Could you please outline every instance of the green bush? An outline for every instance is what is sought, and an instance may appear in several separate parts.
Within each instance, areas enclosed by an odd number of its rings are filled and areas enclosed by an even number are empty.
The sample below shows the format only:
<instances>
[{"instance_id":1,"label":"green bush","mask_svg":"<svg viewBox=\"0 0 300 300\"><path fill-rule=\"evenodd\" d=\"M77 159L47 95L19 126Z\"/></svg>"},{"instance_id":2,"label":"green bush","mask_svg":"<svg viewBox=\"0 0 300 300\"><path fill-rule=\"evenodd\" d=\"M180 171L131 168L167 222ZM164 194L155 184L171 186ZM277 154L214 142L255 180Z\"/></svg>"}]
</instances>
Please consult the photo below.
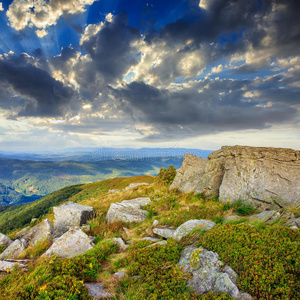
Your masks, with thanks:
<instances>
[{"instance_id":1,"label":"green bush","mask_svg":"<svg viewBox=\"0 0 300 300\"><path fill-rule=\"evenodd\" d=\"M176 175L176 170L174 166L172 165L170 165L167 169L163 167L163 168L160 169L160 171L157 176L157 182L166 186L170 186L174 179Z\"/></svg>"},{"instance_id":2,"label":"green bush","mask_svg":"<svg viewBox=\"0 0 300 300\"><path fill-rule=\"evenodd\" d=\"M233 225L216 226L199 239L199 244L207 249L215 251L219 254L221 260L230 265L239 274L239 287L244 291L248 292L256 299L285 299L294 300L299 299L300 291L300 232L278 226L255 227L243 224Z\"/></svg>"}]
</instances>

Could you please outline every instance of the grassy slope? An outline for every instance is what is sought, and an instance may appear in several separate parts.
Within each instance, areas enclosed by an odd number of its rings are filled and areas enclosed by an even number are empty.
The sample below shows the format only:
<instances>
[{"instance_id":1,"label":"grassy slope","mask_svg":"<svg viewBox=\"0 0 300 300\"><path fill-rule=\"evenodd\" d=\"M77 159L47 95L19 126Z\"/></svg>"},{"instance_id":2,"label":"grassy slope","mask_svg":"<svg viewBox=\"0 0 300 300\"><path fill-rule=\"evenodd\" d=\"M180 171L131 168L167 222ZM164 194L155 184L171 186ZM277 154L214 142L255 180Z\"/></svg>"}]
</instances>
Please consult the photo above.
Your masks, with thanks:
<instances>
[{"instance_id":1,"label":"grassy slope","mask_svg":"<svg viewBox=\"0 0 300 300\"><path fill-rule=\"evenodd\" d=\"M190 194L184 194L168 190L165 186L156 184L114 194L107 194L109 189L122 189L132 182L153 182L154 177L116 178L80 186L77 192L65 199L93 206L97 215L90 222L92 229L89 233L96 237L96 246L94 250L76 259L60 260L61 259L39 260L31 266L28 273L15 272L0 281L0 299L32 299L34 294L34 299L56 299L58 291L62 293L61 299L88 299L81 281L101 281L118 299L232 299L226 295L211 294L200 296L192 294L186 286L186 279L175 266L183 247L195 243L218 252L222 260L232 266L239 275L239 283L243 290L252 294L255 299L299 299L300 291L300 256L300 230L293 230L275 225L266 226L260 223L250 223L244 218L240 224L223 224L224 216L232 214L236 207ZM200 229L196 229L179 243L168 241L168 246L145 248L148 243L139 241L142 237L153 236L152 225L154 219L158 220L160 225L177 226L191 219L209 219L218 223L217 227L205 233ZM113 224L106 224L105 217L111 203L148 195L154 202L148 207L148 220L139 224L125 224L120 222ZM110 237L122 237L130 246L127 252L116 250L109 242ZM138 281L129 277L120 281L111 278L113 273L123 269L130 275L143 275L142 279ZM27 253L29 258L35 252ZM129 228L125 234L124 227ZM57 283L64 282L63 286ZM48 218L53 218L49 213Z\"/></svg>"}]
</instances>

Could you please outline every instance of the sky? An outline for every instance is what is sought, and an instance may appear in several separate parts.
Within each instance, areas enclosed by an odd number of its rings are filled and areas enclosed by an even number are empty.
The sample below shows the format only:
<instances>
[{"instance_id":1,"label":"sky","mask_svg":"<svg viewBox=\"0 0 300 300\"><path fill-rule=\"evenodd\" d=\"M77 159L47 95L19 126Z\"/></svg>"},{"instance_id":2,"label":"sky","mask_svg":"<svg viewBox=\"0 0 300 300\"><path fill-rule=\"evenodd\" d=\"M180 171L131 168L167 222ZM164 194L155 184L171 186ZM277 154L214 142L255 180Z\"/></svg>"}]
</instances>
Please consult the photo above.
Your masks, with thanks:
<instances>
[{"instance_id":1,"label":"sky","mask_svg":"<svg viewBox=\"0 0 300 300\"><path fill-rule=\"evenodd\" d=\"M242 145L292 148L300 150L300 0L184 0L180 1L158 0L0 0L0 150L46 150L74 147L184 147L216 150L225 145Z\"/></svg>"}]
</instances>

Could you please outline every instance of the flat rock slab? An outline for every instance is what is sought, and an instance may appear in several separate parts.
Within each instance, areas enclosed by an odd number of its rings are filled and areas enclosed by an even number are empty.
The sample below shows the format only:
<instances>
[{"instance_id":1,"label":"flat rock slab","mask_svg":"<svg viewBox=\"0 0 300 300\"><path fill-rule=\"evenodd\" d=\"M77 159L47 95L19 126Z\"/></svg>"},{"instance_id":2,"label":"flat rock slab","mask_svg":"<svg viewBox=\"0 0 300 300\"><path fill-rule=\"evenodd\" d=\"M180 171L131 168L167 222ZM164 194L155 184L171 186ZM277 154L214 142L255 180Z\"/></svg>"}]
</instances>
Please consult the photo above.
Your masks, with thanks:
<instances>
[{"instance_id":1,"label":"flat rock slab","mask_svg":"<svg viewBox=\"0 0 300 300\"><path fill-rule=\"evenodd\" d=\"M107 214L106 219L108 223L118 222L119 221L129 223L135 222L136 223L145 221L147 217L148 213L148 212L142 209L144 206L151 203L151 199L148 197L141 197L143 198L138 198L130 200L125 200L120 203L113 203L111 204Z\"/></svg>"},{"instance_id":2,"label":"flat rock slab","mask_svg":"<svg viewBox=\"0 0 300 300\"><path fill-rule=\"evenodd\" d=\"M42 256L48 256L57 255L63 258L71 258L83 254L94 247L93 243L89 236L84 233L81 229L77 228L71 229L55 241L52 245Z\"/></svg>"},{"instance_id":3,"label":"flat rock slab","mask_svg":"<svg viewBox=\"0 0 300 300\"><path fill-rule=\"evenodd\" d=\"M105 290L103 284L99 283L85 283L85 285L88 289L88 292L91 297L93 297L93 299L100 299L109 298L113 297L113 295Z\"/></svg>"},{"instance_id":4,"label":"flat rock slab","mask_svg":"<svg viewBox=\"0 0 300 300\"><path fill-rule=\"evenodd\" d=\"M200 295L212 291L226 293L232 297L236 298L240 298L240 293L237 287L233 281L237 282L237 276L235 272L230 268L229 273L223 272L222 268L223 264L218 258L218 254L214 252L205 249L201 247L197 248L195 246L191 246L183 250L177 266L181 267L185 273L191 273L192 277L188 281L188 286L196 293Z\"/></svg>"},{"instance_id":5,"label":"flat rock slab","mask_svg":"<svg viewBox=\"0 0 300 300\"><path fill-rule=\"evenodd\" d=\"M248 218L251 220L256 220L267 223L269 221L275 220L276 219L280 217L280 213L276 211L272 210L273 211L265 211L258 214L253 215Z\"/></svg>"},{"instance_id":6,"label":"flat rock slab","mask_svg":"<svg viewBox=\"0 0 300 300\"><path fill-rule=\"evenodd\" d=\"M161 239L150 237L145 237L141 239L144 240L145 240L153 242L157 242Z\"/></svg>"},{"instance_id":7,"label":"flat rock slab","mask_svg":"<svg viewBox=\"0 0 300 300\"><path fill-rule=\"evenodd\" d=\"M195 228L199 226L200 228L200 225L203 230L207 231L216 226L216 223L213 222L209 220L189 220L178 227L173 234L173 238L178 241L179 241L191 231Z\"/></svg>"},{"instance_id":8,"label":"flat rock slab","mask_svg":"<svg viewBox=\"0 0 300 300\"><path fill-rule=\"evenodd\" d=\"M50 239L52 235L53 231L53 228L51 224L48 219L45 219L42 223L30 229L23 237L27 242L27 246L34 245L35 245L39 242L41 242L47 239Z\"/></svg>"},{"instance_id":9,"label":"flat rock slab","mask_svg":"<svg viewBox=\"0 0 300 300\"><path fill-rule=\"evenodd\" d=\"M5 261L0 260L0 271L3 272L11 272L14 268L16 266L19 268L26 268L26 265L21 264L21 263Z\"/></svg>"},{"instance_id":10,"label":"flat rock slab","mask_svg":"<svg viewBox=\"0 0 300 300\"><path fill-rule=\"evenodd\" d=\"M76 203L70 202L57 207L53 207L54 217L54 228L58 235L64 233L70 229L70 228L74 228L79 227L86 224L87 220L93 216L93 211L94 211L93 207L78 204Z\"/></svg>"},{"instance_id":11,"label":"flat rock slab","mask_svg":"<svg viewBox=\"0 0 300 300\"><path fill-rule=\"evenodd\" d=\"M7 259L13 259L17 258L26 247L26 240L22 239L21 240L17 239L11 244L2 252L0 256L0 260Z\"/></svg>"},{"instance_id":12,"label":"flat rock slab","mask_svg":"<svg viewBox=\"0 0 300 300\"><path fill-rule=\"evenodd\" d=\"M147 246L148 248L156 246L166 245L167 243L167 241L165 240L161 241L160 241Z\"/></svg>"},{"instance_id":13,"label":"flat rock slab","mask_svg":"<svg viewBox=\"0 0 300 300\"><path fill-rule=\"evenodd\" d=\"M172 238L173 235L175 231L175 229L167 228L153 228L153 232L158 235L164 238L169 239L167 238Z\"/></svg>"},{"instance_id":14,"label":"flat rock slab","mask_svg":"<svg viewBox=\"0 0 300 300\"><path fill-rule=\"evenodd\" d=\"M131 189L135 188L139 186L146 186L150 184L146 183L130 183L132 184L128 184L130 185L128 186L123 190L126 191L127 191Z\"/></svg>"},{"instance_id":15,"label":"flat rock slab","mask_svg":"<svg viewBox=\"0 0 300 300\"><path fill-rule=\"evenodd\" d=\"M5 235L1 233L0 234L0 246L9 246L13 241Z\"/></svg>"}]
</instances>

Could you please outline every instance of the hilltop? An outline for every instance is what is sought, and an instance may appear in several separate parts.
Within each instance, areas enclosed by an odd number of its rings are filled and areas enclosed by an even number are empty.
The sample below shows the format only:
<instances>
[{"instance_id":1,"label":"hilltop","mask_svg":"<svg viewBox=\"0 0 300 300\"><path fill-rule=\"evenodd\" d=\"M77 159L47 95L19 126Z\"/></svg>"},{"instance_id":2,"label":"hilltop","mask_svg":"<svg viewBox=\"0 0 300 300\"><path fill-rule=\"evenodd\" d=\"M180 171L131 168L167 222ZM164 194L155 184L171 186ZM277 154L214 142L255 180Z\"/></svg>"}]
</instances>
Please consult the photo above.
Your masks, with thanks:
<instances>
[{"instance_id":1,"label":"hilltop","mask_svg":"<svg viewBox=\"0 0 300 300\"><path fill-rule=\"evenodd\" d=\"M157 177L143 176L109 179L92 183L65 188L36 201L16 208L0 212L0 232L4 230L3 224L12 224L16 220L28 219L23 222L5 229L11 239L27 239L27 246L18 254L22 264L28 264L19 270L15 269L0 280L0 299L92 299L90 295L92 286L101 290L103 298L112 299L254 299L299 299L300 291L300 229L300 207L298 202L283 208L267 209L242 200L220 202L218 196L170 188L171 182L182 182L178 176L185 176L182 167L179 174L173 167L161 169ZM59 212L64 215L63 221L67 222L72 209L83 209L88 207L94 211L93 216L79 229L71 229L58 238L48 238L34 245L30 239L39 226L53 226L57 235L59 223ZM63 237L79 234L82 239L87 239L88 252L71 258L41 257L48 249L48 253L64 245ZM67 252L76 247L68 247ZM30 223L32 217L38 218ZM20 232L24 226L29 227ZM30 215L39 211L36 215Z\"/></svg>"}]
</instances>

